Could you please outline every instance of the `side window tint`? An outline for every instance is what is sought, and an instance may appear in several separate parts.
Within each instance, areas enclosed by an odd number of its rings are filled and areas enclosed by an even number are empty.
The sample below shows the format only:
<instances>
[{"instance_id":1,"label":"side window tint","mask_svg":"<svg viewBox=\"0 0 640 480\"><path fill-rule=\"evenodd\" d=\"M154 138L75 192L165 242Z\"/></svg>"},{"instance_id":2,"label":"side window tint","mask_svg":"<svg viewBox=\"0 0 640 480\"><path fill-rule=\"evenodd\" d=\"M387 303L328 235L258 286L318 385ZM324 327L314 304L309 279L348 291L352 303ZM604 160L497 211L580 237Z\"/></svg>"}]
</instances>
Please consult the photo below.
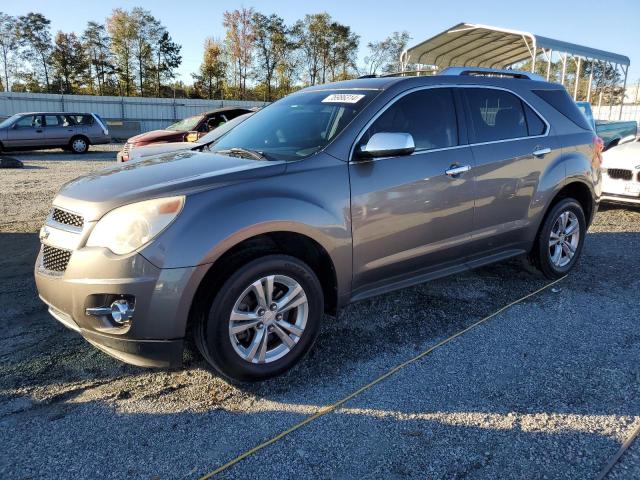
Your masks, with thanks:
<instances>
[{"instance_id":1,"label":"side window tint","mask_svg":"<svg viewBox=\"0 0 640 480\"><path fill-rule=\"evenodd\" d=\"M391 105L373 124L363 136L362 143L367 143L373 134L381 132L398 132L412 134L417 150L429 150L454 146L458 144L458 133L455 106L451 90L446 88L434 88L422 90L406 95Z\"/></svg>"},{"instance_id":2,"label":"side window tint","mask_svg":"<svg viewBox=\"0 0 640 480\"><path fill-rule=\"evenodd\" d=\"M463 89L471 121L471 143L478 143L525 137L529 135L522 103L518 97L506 91L487 88Z\"/></svg>"},{"instance_id":3,"label":"side window tint","mask_svg":"<svg viewBox=\"0 0 640 480\"><path fill-rule=\"evenodd\" d=\"M528 131L529 136L543 135L545 133L546 127L545 123L542 120L527 104L523 104L524 106Z\"/></svg>"}]
</instances>

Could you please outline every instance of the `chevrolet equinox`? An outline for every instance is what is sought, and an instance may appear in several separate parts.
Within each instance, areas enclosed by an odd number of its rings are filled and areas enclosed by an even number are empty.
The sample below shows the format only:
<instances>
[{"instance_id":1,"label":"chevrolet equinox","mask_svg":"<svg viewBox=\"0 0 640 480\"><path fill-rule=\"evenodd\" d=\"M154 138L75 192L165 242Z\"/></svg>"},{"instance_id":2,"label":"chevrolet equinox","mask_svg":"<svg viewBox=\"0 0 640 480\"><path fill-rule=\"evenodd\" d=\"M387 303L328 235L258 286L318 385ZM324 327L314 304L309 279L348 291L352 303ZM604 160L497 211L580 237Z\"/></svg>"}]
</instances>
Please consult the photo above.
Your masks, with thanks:
<instances>
[{"instance_id":1,"label":"chevrolet equinox","mask_svg":"<svg viewBox=\"0 0 640 480\"><path fill-rule=\"evenodd\" d=\"M600 142L564 88L527 73L453 68L435 76L364 78L308 88L277 101L237 126L206 151L161 155L109 168L71 181L60 190L40 234L42 246L35 268L37 288L51 315L101 350L124 361L141 366L175 366L181 363L185 338L192 338L210 367L233 381L257 381L281 374L300 361L316 339L324 313L334 314L344 304L521 255L551 279L563 276L576 265L600 198Z\"/></svg>"}]
</instances>

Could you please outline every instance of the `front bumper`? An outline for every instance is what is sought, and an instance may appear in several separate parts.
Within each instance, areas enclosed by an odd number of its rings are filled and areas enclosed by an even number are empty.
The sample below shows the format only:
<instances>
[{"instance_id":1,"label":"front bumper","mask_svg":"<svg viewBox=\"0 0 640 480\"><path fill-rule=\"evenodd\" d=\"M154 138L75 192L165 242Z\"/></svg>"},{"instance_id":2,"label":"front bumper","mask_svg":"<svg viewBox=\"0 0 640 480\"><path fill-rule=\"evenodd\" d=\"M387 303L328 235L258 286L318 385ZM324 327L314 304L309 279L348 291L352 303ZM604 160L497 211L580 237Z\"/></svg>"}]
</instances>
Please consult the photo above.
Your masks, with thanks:
<instances>
[{"instance_id":1,"label":"front bumper","mask_svg":"<svg viewBox=\"0 0 640 480\"><path fill-rule=\"evenodd\" d=\"M205 272L204 266L160 270L139 254L124 256L113 255L107 249L86 247L73 251L65 272L52 272L43 268L41 251L36 261L35 272L36 285L41 299L46 303L52 316L68 327L78 332L88 341L105 352L125 362L141 366L172 367L181 364L184 338L189 311L197 286ZM118 296L135 297L135 308L133 317L127 325L119 325L109 316L99 316L87 315L86 308L106 306Z\"/></svg>"}]
</instances>

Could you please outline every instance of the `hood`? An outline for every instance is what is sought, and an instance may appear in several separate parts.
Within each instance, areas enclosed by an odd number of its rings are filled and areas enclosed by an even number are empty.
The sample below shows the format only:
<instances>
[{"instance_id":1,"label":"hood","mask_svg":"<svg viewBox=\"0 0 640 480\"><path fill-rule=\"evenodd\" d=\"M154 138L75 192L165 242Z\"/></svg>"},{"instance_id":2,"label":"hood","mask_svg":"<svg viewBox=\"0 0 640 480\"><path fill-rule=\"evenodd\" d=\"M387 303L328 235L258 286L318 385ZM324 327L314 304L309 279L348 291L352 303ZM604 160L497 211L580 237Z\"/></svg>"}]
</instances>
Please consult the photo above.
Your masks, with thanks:
<instances>
[{"instance_id":1,"label":"hood","mask_svg":"<svg viewBox=\"0 0 640 480\"><path fill-rule=\"evenodd\" d=\"M129 154L130 161L145 157L164 154L181 151L188 151L199 146L199 144L194 142L173 142L169 143L156 143L132 149Z\"/></svg>"},{"instance_id":2,"label":"hood","mask_svg":"<svg viewBox=\"0 0 640 480\"><path fill-rule=\"evenodd\" d=\"M64 186L54 200L53 204L84 216L87 221L95 221L111 209L130 203L160 197L193 193L234 183L262 178L283 173L287 163L283 161L255 160L219 155L207 152L194 152L190 151L177 154L168 154L126 163L100 170L89 175L75 179Z\"/></svg>"},{"instance_id":3,"label":"hood","mask_svg":"<svg viewBox=\"0 0 640 480\"><path fill-rule=\"evenodd\" d=\"M640 170L640 142L636 141L614 147L602 153L602 168L636 169Z\"/></svg>"},{"instance_id":4,"label":"hood","mask_svg":"<svg viewBox=\"0 0 640 480\"><path fill-rule=\"evenodd\" d=\"M161 142L174 142L183 141L186 131L162 130L154 130L137 135L128 139L127 143L141 144L143 145L148 143Z\"/></svg>"}]
</instances>

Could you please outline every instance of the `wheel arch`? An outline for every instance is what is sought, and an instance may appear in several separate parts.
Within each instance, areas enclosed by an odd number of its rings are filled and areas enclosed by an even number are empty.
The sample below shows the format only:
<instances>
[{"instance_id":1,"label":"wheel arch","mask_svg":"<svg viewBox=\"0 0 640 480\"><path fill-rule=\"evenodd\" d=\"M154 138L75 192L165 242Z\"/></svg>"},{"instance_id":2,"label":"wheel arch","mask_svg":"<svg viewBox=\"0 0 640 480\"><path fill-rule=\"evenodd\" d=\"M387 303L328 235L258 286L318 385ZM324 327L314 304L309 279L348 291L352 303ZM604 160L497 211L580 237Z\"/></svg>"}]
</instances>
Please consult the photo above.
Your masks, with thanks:
<instances>
[{"instance_id":1,"label":"wheel arch","mask_svg":"<svg viewBox=\"0 0 640 480\"><path fill-rule=\"evenodd\" d=\"M217 291L233 272L243 265L262 256L272 254L283 254L292 256L308 264L318 277L323 291L325 313L335 315L339 306L338 276L333 260L327 250L316 240L309 236L299 232L288 230L276 230L257 234L240 240L217 257L215 261L209 265L207 271L198 286L193 298L186 325L186 335L190 336L194 324L201 319L206 312L206 302L212 291Z\"/></svg>"}]
</instances>

